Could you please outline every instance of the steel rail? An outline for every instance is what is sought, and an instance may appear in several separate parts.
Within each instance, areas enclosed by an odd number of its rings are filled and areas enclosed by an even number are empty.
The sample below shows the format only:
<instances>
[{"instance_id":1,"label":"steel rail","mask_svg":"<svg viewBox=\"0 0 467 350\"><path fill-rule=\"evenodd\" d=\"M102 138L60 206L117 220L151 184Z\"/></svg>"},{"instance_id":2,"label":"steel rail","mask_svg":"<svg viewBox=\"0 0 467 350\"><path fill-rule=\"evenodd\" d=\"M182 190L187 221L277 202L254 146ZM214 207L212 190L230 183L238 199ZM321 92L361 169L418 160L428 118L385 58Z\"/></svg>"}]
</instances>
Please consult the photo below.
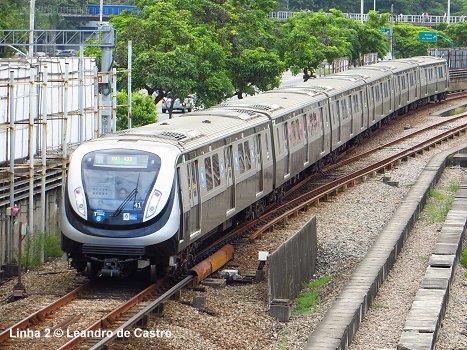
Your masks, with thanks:
<instances>
[{"instance_id":1,"label":"steel rail","mask_svg":"<svg viewBox=\"0 0 467 350\"><path fill-rule=\"evenodd\" d=\"M191 275L186 277L156 299L149 304L143 309L136 314L127 321L113 332L111 336L108 336L90 348L90 350L95 350L105 348L106 344L116 337L124 330L132 327L150 313L163 302L168 299L177 292L184 288L196 277Z\"/></svg>"},{"instance_id":2,"label":"steel rail","mask_svg":"<svg viewBox=\"0 0 467 350\"><path fill-rule=\"evenodd\" d=\"M46 317L54 312L63 306L69 304L73 300L77 298L79 294L88 289L93 285L89 282L81 286L68 293L59 299L48 305L38 311L33 313L17 323L3 331L0 335L0 343L7 341L15 330L23 330L35 325L43 321Z\"/></svg>"},{"instance_id":3,"label":"steel rail","mask_svg":"<svg viewBox=\"0 0 467 350\"><path fill-rule=\"evenodd\" d=\"M375 174L382 169L392 168L393 164L398 161L405 160L432 147L455 136L460 136L461 132L465 133L467 129L467 123L433 137L394 155L382 160L376 162L352 173L341 177L340 178L313 190L292 200L286 204L280 206L273 211L267 213L248 225L249 228L255 227L255 232L250 235L248 239L253 240L269 229L301 210L307 209L311 205L318 203L320 199L329 197L329 195L336 194L339 190L354 184L356 180L369 176L371 174ZM283 212L279 216L272 218L277 212ZM242 230L242 235L247 230Z\"/></svg>"},{"instance_id":4,"label":"steel rail","mask_svg":"<svg viewBox=\"0 0 467 350\"><path fill-rule=\"evenodd\" d=\"M382 149L386 148L411 138L412 137L426 132L435 128L458 120L467 117L467 112L454 117L448 119L444 121L424 128L413 132L409 134L397 139L376 147L364 152L330 165L324 168L322 172L326 173L339 167L350 163L360 159Z\"/></svg>"},{"instance_id":5,"label":"steel rail","mask_svg":"<svg viewBox=\"0 0 467 350\"><path fill-rule=\"evenodd\" d=\"M146 288L128 300L123 303L106 315L95 322L83 331L84 334L91 333L99 329L104 329L110 327L113 322L114 322L130 309L152 294L165 283L165 279L161 279ZM87 339L81 335L73 338L65 344L58 349L62 350L74 348Z\"/></svg>"}]
</instances>

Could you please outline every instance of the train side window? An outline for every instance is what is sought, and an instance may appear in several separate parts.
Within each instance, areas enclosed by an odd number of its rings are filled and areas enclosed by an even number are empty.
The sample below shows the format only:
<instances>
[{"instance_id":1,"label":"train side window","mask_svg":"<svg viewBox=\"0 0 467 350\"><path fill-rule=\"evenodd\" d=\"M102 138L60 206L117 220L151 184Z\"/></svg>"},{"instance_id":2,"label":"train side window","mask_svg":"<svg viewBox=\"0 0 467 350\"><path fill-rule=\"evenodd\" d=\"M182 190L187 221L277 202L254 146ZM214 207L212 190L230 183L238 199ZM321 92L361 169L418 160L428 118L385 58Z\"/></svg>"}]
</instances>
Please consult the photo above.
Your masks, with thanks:
<instances>
[{"instance_id":1,"label":"train side window","mask_svg":"<svg viewBox=\"0 0 467 350\"><path fill-rule=\"evenodd\" d=\"M300 140L303 140L303 126L302 119L304 118L299 118L297 122L298 126L298 135Z\"/></svg>"},{"instance_id":2,"label":"train side window","mask_svg":"<svg viewBox=\"0 0 467 350\"><path fill-rule=\"evenodd\" d=\"M207 157L204 161L205 169L206 183L207 187L207 191L211 190L213 188L213 184L212 167L211 157Z\"/></svg>"},{"instance_id":3,"label":"train side window","mask_svg":"<svg viewBox=\"0 0 467 350\"><path fill-rule=\"evenodd\" d=\"M306 116L306 123L308 134L310 137L313 133L312 132L311 120L309 119L313 117L313 115L311 112L310 114Z\"/></svg>"},{"instance_id":4,"label":"train side window","mask_svg":"<svg viewBox=\"0 0 467 350\"><path fill-rule=\"evenodd\" d=\"M284 153L283 152L282 140L280 134L279 128L280 127L276 128L276 138L278 142L277 147L279 155L280 154Z\"/></svg>"},{"instance_id":5,"label":"train side window","mask_svg":"<svg viewBox=\"0 0 467 350\"><path fill-rule=\"evenodd\" d=\"M219 163L219 158L218 154L214 154L212 157L213 173L214 187L216 187L220 185L221 183L221 179Z\"/></svg>"},{"instance_id":6,"label":"train side window","mask_svg":"<svg viewBox=\"0 0 467 350\"><path fill-rule=\"evenodd\" d=\"M245 165L243 144L241 143L239 143L238 146L238 152L239 164L239 168L240 174L243 174L245 171Z\"/></svg>"},{"instance_id":7,"label":"train side window","mask_svg":"<svg viewBox=\"0 0 467 350\"><path fill-rule=\"evenodd\" d=\"M341 107L342 119L344 119L348 118L348 114L346 101L344 97L340 102L341 102Z\"/></svg>"},{"instance_id":8,"label":"train side window","mask_svg":"<svg viewBox=\"0 0 467 350\"><path fill-rule=\"evenodd\" d=\"M250 170L251 168L251 156L250 152L249 141L245 141L244 144L244 151L245 163L245 167L246 171Z\"/></svg>"},{"instance_id":9,"label":"train side window","mask_svg":"<svg viewBox=\"0 0 467 350\"><path fill-rule=\"evenodd\" d=\"M267 129L268 131L266 134L265 132L265 137L266 153L266 159L269 160L270 158L270 150L269 135L269 129Z\"/></svg>"}]
</instances>

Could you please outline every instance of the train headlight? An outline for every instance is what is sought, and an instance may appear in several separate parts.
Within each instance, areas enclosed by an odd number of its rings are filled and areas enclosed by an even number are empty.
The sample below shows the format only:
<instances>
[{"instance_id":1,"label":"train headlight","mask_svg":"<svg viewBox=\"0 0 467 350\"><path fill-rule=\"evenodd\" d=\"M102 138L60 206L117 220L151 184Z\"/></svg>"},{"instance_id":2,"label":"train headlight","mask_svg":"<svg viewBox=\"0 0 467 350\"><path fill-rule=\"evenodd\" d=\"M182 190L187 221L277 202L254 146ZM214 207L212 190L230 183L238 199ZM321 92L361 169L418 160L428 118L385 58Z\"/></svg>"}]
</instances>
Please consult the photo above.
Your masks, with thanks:
<instances>
[{"instance_id":1,"label":"train headlight","mask_svg":"<svg viewBox=\"0 0 467 350\"><path fill-rule=\"evenodd\" d=\"M155 214L157 209L157 207L162 196L161 192L157 190L154 190L151 195L148 202L145 215L145 220L151 219Z\"/></svg>"},{"instance_id":2,"label":"train headlight","mask_svg":"<svg viewBox=\"0 0 467 350\"><path fill-rule=\"evenodd\" d=\"M85 202L84 193L81 187L79 187L74 190L74 193L75 199L77 210L78 208L78 213L84 218L86 219L86 207Z\"/></svg>"}]
</instances>

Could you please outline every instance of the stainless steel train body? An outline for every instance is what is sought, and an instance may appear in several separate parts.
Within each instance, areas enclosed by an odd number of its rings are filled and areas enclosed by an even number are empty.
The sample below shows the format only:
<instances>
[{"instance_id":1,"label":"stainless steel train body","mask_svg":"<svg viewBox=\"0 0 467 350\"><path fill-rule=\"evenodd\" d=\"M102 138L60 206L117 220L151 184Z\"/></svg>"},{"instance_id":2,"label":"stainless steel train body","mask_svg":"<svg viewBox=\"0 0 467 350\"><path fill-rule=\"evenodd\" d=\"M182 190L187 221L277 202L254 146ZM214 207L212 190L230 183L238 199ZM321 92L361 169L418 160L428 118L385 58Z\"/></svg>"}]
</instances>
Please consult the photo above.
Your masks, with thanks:
<instances>
[{"instance_id":1,"label":"stainless steel train body","mask_svg":"<svg viewBox=\"0 0 467 350\"><path fill-rule=\"evenodd\" d=\"M166 121L137 128L85 143L74 152L70 162L62 216L62 247L78 270L88 269L91 274L122 275L137 268L174 265L186 263L193 252L206 239L249 217L260 214L267 203L280 198L285 188L306 172L320 169L324 163L333 161L337 153L381 125L385 120L422 104L444 98L447 90L448 74L445 60L427 56L380 63L274 90Z\"/></svg>"}]
</instances>

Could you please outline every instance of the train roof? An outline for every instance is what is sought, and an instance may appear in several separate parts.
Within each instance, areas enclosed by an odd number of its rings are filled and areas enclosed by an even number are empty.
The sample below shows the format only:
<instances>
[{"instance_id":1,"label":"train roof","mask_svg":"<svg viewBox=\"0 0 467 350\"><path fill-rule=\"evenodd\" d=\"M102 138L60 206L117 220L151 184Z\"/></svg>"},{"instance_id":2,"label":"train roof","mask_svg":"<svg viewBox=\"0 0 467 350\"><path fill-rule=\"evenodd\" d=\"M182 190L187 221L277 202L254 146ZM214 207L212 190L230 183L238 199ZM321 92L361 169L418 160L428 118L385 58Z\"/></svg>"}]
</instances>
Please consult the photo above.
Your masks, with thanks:
<instances>
[{"instance_id":1,"label":"train roof","mask_svg":"<svg viewBox=\"0 0 467 350\"><path fill-rule=\"evenodd\" d=\"M219 107L209 109L195 112L163 121L109 135L108 137L116 139L120 141L130 140L148 140L173 145L179 148L182 153L187 152L229 137L234 137L243 133L253 130L262 126L266 127L269 120L267 114L255 111L235 109L228 109Z\"/></svg>"},{"instance_id":2,"label":"train roof","mask_svg":"<svg viewBox=\"0 0 467 350\"><path fill-rule=\"evenodd\" d=\"M231 100L221 105L222 108L233 109L244 109L260 111L267 113L272 119L298 110L314 103L318 103L327 99L325 92L328 88L313 88L297 86L288 86L272 90L253 96L249 96L242 99Z\"/></svg>"}]
</instances>

